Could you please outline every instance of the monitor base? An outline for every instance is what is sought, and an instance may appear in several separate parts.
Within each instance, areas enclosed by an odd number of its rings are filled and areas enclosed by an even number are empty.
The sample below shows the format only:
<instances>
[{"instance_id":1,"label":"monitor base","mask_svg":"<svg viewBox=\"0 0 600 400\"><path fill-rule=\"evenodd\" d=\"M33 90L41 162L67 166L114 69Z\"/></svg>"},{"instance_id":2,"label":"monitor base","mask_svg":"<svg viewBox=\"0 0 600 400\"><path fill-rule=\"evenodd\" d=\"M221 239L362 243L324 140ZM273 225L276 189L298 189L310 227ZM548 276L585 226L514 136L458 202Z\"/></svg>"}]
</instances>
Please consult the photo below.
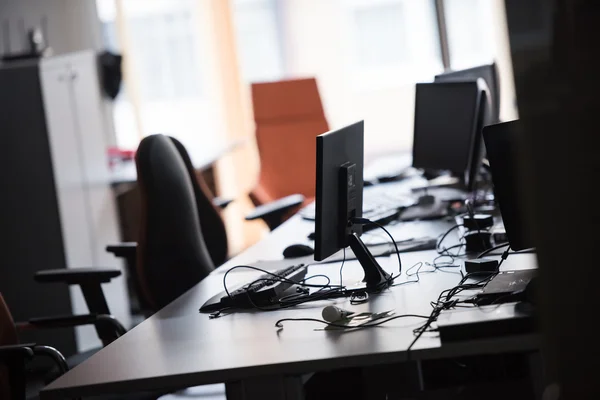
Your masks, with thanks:
<instances>
[{"instance_id":1,"label":"monitor base","mask_svg":"<svg viewBox=\"0 0 600 400\"><path fill-rule=\"evenodd\" d=\"M356 257L365 272L365 275L363 280L366 284L367 292L378 292L392 285L392 277L390 274L383 270L362 240L360 238L357 233L353 232L348 237L348 242Z\"/></svg>"}]
</instances>

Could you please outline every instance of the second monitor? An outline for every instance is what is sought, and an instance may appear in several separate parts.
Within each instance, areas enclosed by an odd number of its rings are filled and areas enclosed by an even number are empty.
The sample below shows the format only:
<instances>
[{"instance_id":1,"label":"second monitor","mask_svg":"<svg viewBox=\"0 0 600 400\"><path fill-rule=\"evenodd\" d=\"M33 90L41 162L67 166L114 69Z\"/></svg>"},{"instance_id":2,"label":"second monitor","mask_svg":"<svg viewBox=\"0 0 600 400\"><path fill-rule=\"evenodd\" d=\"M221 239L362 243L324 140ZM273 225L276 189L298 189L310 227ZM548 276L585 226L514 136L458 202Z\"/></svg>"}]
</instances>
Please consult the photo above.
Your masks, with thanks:
<instances>
[{"instance_id":1,"label":"second monitor","mask_svg":"<svg viewBox=\"0 0 600 400\"><path fill-rule=\"evenodd\" d=\"M467 190L472 190L483 156L483 150L481 134L489 110L484 81L459 82L421 83L416 85L414 130L413 157L413 167L431 171L447 170L460 179Z\"/></svg>"},{"instance_id":2,"label":"second monitor","mask_svg":"<svg viewBox=\"0 0 600 400\"><path fill-rule=\"evenodd\" d=\"M494 63L483 65L467 69L447 72L435 76L435 82L464 81L474 81L481 77L486 82L490 95L490 101L491 105L490 114L490 123L495 123L499 122L500 106L500 95L499 74L497 65Z\"/></svg>"}]
</instances>

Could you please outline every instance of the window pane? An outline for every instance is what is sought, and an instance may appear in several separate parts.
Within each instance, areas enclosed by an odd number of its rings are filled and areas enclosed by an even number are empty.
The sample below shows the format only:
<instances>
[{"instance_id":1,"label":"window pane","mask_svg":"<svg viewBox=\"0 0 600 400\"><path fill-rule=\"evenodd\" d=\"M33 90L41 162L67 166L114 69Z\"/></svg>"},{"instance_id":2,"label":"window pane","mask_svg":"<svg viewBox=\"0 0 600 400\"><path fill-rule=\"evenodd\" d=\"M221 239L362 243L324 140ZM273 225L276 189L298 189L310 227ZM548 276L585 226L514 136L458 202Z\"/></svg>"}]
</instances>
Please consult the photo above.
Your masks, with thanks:
<instances>
[{"instance_id":1,"label":"window pane","mask_svg":"<svg viewBox=\"0 0 600 400\"><path fill-rule=\"evenodd\" d=\"M186 97L201 96L200 81L199 77L201 72L195 56L197 50L194 38L194 31L191 8L182 8L166 9L158 14L150 14L131 18L129 22L129 29L133 56L136 60L135 66L139 75L140 92L145 100L162 100ZM191 2L179 0L181 5Z\"/></svg>"},{"instance_id":2,"label":"window pane","mask_svg":"<svg viewBox=\"0 0 600 400\"><path fill-rule=\"evenodd\" d=\"M273 80L280 79L283 75L283 67L281 53L280 32L278 31L277 0L233 0L233 8L237 45L239 53L242 75L245 81L250 82Z\"/></svg>"},{"instance_id":3,"label":"window pane","mask_svg":"<svg viewBox=\"0 0 600 400\"><path fill-rule=\"evenodd\" d=\"M491 61L495 52L493 36L493 25L490 17L491 13L491 0L444 0L445 11L448 34L451 65L453 69L460 69L487 63Z\"/></svg>"},{"instance_id":4,"label":"window pane","mask_svg":"<svg viewBox=\"0 0 600 400\"><path fill-rule=\"evenodd\" d=\"M138 147L139 137L136 114L141 124L142 135L162 133L174 136L185 144L192 159L201 161L212 154L222 146L223 136L219 134L219 117L214 104L206 95L204 82L210 82L211 76L207 76L211 70L208 62L200 63L212 55L206 54L209 47L206 43L209 39L202 34L199 21L202 12L206 12L207 1L195 0L122 0L123 25L127 34L123 57L129 68L125 79L132 79L123 88L136 90L135 97L136 103L132 104L133 94L122 92L113 104L115 127L118 145L130 148ZM106 47L117 46L112 42L121 33L115 30L117 14L114 0L98 0L99 15L103 24Z\"/></svg>"},{"instance_id":5,"label":"window pane","mask_svg":"<svg viewBox=\"0 0 600 400\"><path fill-rule=\"evenodd\" d=\"M359 8L354 11L354 18L356 26L357 46L357 62L365 66L373 66L399 63L407 60L409 55L409 50L406 44L407 37L406 32L404 9L401 3L392 3L376 5L366 8Z\"/></svg>"}]
</instances>

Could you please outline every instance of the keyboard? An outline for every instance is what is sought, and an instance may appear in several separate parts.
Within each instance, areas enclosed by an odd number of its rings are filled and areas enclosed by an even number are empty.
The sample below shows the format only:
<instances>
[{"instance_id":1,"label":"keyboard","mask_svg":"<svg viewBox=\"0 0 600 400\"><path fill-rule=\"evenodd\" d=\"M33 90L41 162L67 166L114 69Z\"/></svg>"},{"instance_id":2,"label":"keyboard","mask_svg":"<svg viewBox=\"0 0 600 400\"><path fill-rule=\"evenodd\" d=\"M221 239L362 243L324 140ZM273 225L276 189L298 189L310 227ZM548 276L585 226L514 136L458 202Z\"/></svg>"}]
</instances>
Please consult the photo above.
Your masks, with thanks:
<instances>
[{"instance_id":1,"label":"keyboard","mask_svg":"<svg viewBox=\"0 0 600 400\"><path fill-rule=\"evenodd\" d=\"M278 270L273 272L273 274L287 279L285 282L270 274L264 274L254 278L250 281L234 289L229 289L229 295L224 291L212 297L200 308L200 312L213 312L222 310L226 308L235 308L244 309L261 307L259 308L271 307L277 305L282 293L305 278L307 271L307 266L303 264L298 264Z\"/></svg>"},{"instance_id":2,"label":"keyboard","mask_svg":"<svg viewBox=\"0 0 600 400\"><path fill-rule=\"evenodd\" d=\"M379 223L384 223L388 219L398 216L400 209L412 206L416 203L416 198L413 194L399 193L394 190L383 190L383 187L376 187L369 190L365 190L363 196L363 217ZM300 216L304 219L314 221L316 217L316 213L315 204L313 203L299 211Z\"/></svg>"}]
</instances>

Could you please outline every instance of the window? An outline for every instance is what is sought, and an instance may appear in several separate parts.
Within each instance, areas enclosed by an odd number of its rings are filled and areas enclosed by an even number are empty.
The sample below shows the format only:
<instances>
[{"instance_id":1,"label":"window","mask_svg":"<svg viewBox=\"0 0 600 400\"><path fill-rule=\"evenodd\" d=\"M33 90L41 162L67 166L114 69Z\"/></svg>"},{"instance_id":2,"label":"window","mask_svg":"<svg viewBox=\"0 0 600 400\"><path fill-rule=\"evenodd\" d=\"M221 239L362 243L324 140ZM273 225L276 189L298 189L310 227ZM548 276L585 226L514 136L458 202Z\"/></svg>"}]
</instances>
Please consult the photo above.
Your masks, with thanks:
<instances>
[{"instance_id":1,"label":"window","mask_svg":"<svg viewBox=\"0 0 600 400\"><path fill-rule=\"evenodd\" d=\"M451 62L452 69L462 69L488 63L494 60L495 49L493 35L494 26L492 16L492 2L488 0L445 0L444 4Z\"/></svg>"},{"instance_id":2,"label":"window","mask_svg":"<svg viewBox=\"0 0 600 400\"><path fill-rule=\"evenodd\" d=\"M284 74L283 68L281 34L280 36L277 2L282 0L233 0L233 10L237 44L240 60L241 73L246 83L275 80L281 79Z\"/></svg>"},{"instance_id":3,"label":"window","mask_svg":"<svg viewBox=\"0 0 600 400\"><path fill-rule=\"evenodd\" d=\"M136 60L141 96L145 99L151 101L172 100L197 97L201 97L200 82L201 71L197 58L197 42L194 34L192 12L191 7L181 7L190 1L180 2L179 7L167 9L160 13L132 17L128 24L131 41L132 55Z\"/></svg>"},{"instance_id":4,"label":"window","mask_svg":"<svg viewBox=\"0 0 600 400\"><path fill-rule=\"evenodd\" d=\"M204 84L210 77L200 61L207 51L201 32L198 16L206 2L199 0L120 0L121 9L117 8L116 0L97 0L98 13L102 23L102 30L106 48L122 52L128 67L124 89L114 102L113 111L118 145L125 148L136 148L141 135L163 133L176 137L185 144L194 162L199 162L219 149L224 141L215 106L204 92ZM117 26L122 28L123 32L118 31Z\"/></svg>"},{"instance_id":5,"label":"window","mask_svg":"<svg viewBox=\"0 0 600 400\"><path fill-rule=\"evenodd\" d=\"M428 80L443 69L440 56L434 7L432 1L390 0L346 0L345 3L351 14L350 33L354 71L354 87L360 91L370 91L391 86L400 86Z\"/></svg>"},{"instance_id":6,"label":"window","mask_svg":"<svg viewBox=\"0 0 600 400\"><path fill-rule=\"evenodd\" d=\"M353 13L357 39L356 46L357 51L356 56L358 64L366 67L384 65L397 64L408 61L409 55L409 50L407 46L407 36L405 20L405 12L402 3L396 2L373 5L369 7L356 8Z\"/></svg>"}]
</instances>

